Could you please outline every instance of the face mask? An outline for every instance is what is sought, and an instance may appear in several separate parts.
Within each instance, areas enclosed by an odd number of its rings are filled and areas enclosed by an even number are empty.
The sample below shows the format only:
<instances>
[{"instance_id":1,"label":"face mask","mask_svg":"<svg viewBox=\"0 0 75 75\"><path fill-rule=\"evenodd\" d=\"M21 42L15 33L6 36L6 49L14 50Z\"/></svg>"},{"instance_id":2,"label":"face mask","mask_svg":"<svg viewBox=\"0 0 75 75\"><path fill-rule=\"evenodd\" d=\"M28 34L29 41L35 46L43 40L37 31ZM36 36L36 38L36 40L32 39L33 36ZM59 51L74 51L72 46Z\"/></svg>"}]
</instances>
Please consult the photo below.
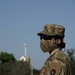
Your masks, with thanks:
<instances>
[{"instance_id":1,"label":"face mask","mask_svg":"<svg viewBox=\"0 0 75 75\"><path fill-rule=\"evenodd\" d=\"M57 45L55 41L56 40L46 40L42 39L40 42L40 47L43 52L50 52L59 47Z\"/></svg>"}]
</instances>

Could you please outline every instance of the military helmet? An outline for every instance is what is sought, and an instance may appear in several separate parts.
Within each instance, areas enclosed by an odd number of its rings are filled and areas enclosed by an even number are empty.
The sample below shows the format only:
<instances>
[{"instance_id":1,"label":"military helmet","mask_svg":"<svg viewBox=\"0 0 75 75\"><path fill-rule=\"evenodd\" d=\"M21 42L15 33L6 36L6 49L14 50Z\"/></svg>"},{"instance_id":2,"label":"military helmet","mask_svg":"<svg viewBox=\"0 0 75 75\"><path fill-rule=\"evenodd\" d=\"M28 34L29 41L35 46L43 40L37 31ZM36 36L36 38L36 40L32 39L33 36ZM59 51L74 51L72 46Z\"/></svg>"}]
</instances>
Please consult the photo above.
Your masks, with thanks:
<instances>
[{"instance_id":1,"label":"military helmet","mask_svg":"<svg viewBox=\"0 0 75 75\"><path fill-rule=\"evenodd\" d=\"M43 27L43 31L39 32L37 35L39 36L44 35L55 36L59 36L63 38L64 38L64 35L65 29L62 25L54 24L47 24Z\"/></svg>"}]
</instances>

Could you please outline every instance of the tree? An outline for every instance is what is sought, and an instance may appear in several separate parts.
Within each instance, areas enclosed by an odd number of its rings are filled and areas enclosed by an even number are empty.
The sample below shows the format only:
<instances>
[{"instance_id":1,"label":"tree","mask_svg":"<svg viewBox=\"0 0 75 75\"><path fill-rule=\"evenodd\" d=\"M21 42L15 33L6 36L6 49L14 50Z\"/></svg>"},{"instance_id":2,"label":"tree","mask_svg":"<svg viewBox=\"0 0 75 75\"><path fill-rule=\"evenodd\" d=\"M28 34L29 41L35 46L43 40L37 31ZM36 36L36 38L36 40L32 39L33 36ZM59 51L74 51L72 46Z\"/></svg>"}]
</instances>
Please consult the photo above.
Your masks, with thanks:
<instances>
[{"instance_id":1,"label":"tree","mask_svg":"<svg viewBox=\"0 0 75 75\"><path fill-rule=\"evenodd\" d=\"M74 54L75 49L67 49L67 52L71 60L71 61L75 59Z\"/></svg>"},{"instance_id":2,"label":"tree","mask_svg":"<svg viewBox=\"0 0 75 75\"><path fill-rule=\"evenodd\" d=\"M0 75L31 75L31 71L30 62L26 61L25 62L21 61L16 61L16 60L13 54L10 54L6 52L1 52L0 55L0 62L1 60L0 67Z\"/></svg>"},{"instance_id":3,"label":"tree","mask_svg":"<svg viewBox=\"0 0 75 75\"><path fill-rule=\"evenodd\" d=\"M34 68L33 71L33 75L39 75L40 74L40 70Z\"/></svg>"},{"instance_id":4,"label":"tree","mask_svg":"<svg viewBox=\"0 0 75 75\"><path fill-rule=\"evenodd\" d=\"M14 62L13 63L11 62L7 62L3 64L0 64L0 75L31 75L30 63L29 62L18 61Z\"/></svg>"},{"instance_id":5,"label":"tree","mask_svg":"<svg viewBox=\"0 0 75 75\"><path fill-rule=\"evenodd\" d=\"M75 50L75 49L67 49L67 52L70 58L72 66L72 69L73 75L75 75L75 70L74 72L75 68L75 55L74 57L75 53L74 54Z\"/></svg>"},{"instance_id":6,"label":"tree","mask_svg":"<svg viewBox=\"0 0 75 75\"><path fill-rule=\"evenodd\" d=\"M14 61L12 62L16 61L16 60L13 54L10 54L6 52L1 52L0 55L0 62L3 63L9 62Z\"/></svg>"}]
</instances>

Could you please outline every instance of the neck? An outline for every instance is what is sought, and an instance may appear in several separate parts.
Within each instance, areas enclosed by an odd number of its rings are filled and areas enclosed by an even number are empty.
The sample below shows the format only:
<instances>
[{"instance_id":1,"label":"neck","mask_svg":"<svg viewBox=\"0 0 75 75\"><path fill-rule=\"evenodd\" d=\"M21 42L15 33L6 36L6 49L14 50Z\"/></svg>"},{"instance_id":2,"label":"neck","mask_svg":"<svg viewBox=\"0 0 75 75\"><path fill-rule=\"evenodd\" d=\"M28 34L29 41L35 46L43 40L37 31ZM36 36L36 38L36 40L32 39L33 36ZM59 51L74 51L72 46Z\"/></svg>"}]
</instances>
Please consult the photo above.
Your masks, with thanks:
<instances>
[{"instance_id":1,"label":"neck","mask_svg":"<svg viewBox=\"0 0 75 75\"><path fill-rule=\"evenodd\" d=\"M55 52L59 49L60 50L62 48L57 48L51 51L49 51L49 54L53 54Z\"/></svg>"}]
</instances>

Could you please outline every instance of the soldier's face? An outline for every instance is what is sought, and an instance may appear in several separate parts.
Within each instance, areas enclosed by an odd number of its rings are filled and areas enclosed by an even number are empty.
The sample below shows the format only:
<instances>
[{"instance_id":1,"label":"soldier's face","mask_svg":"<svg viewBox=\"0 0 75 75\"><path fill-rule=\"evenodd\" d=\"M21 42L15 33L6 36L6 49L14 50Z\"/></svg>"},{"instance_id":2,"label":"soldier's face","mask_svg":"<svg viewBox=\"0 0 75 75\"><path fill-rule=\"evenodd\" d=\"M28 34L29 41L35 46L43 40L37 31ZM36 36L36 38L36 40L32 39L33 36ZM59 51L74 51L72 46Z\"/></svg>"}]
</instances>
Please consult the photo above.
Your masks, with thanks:
<instances>
[{"instance_id":1,"label":"soldier's face","mask_svg":"<svg viewBox=\"0 0 75 75\"><path fill-rule=\"evenodd\" d=\"M50 52L54 50L54 49L58 47L56 43L56 41L53 37L44 35L42 36L40 36L40 47L43 52Z\"/></svg>"},{"instance_id":2,"label":"soldier's face","mask_svg":"<svg viewBox=\"0 0 75 75\"><path fill-rule=\"evenodd\" d=\"M44 36L40 36L40 48L41 48L43 52L47 52L50 51L50 45L52 45L52 43L51 43L53 39L53 38L49 36L43 35Z\"/></svg>"}]
</instances>

